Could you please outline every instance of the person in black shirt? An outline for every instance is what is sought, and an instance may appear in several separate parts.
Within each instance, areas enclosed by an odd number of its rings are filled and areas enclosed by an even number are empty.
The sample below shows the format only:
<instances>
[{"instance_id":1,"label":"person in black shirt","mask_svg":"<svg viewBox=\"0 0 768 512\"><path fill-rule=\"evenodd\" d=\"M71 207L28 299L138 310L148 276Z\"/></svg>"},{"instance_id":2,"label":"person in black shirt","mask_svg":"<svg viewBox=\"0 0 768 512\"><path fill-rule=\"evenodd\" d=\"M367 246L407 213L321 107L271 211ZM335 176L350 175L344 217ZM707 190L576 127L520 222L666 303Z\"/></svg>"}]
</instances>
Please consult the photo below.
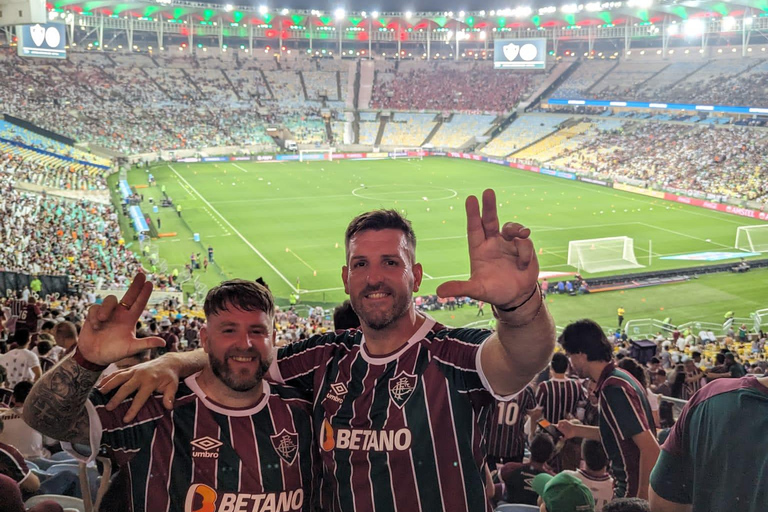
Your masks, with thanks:
<instances>
[{"instance_id":1,"label":"person in black shirt","mask_svg":"<svg viewBox=\"0 0 768 512\"><path fill-rule=\"evenodd\" d=\"M552 456L554 449L554 444L549 434L542 434L537 435L530 444L531 459L522 463L510 462L501 467L499 474L500 478L504 485L503 499L508 503L537 505L538 495L530 485L534 477L541 473L553 474L545 464Z\"/></svg>"}]
</instances>

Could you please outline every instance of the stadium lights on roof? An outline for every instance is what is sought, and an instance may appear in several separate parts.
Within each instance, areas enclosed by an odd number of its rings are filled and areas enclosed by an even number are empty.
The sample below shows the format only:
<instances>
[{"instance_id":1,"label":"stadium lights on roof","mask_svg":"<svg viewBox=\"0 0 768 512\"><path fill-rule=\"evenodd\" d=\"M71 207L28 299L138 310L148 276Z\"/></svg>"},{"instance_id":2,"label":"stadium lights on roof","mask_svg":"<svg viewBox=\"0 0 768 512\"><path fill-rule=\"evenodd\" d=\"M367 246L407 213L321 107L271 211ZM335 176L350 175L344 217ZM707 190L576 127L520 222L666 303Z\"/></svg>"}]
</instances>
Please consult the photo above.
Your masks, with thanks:
<instances>
[{"instance_id":1,"label":"stadium lights on roof","mask_svg":"<svg viewBox=\"0 0 768 512\"><path fill-rule=\"evenodd\" d=\"M627 6L641 9L646 9L650 8L653 4L653 0L630 0L627 2Z\"/></svg>"},{"instance_id":2,"label":"stadium lights on roof","mask_svg":"<svg viewBox=\"0 0 768 512\"><path fill-rule=\"evenodd\" d=\"M228 12L232 12L234 8L232 4L226 4L225 7L225 11Z\"/></svg>"},{"instance_id":3,"label":"stadium lights on roof","mask_svg":"<svg viewBox=\"0 0 768 512\"><path fill-rule=\"evenodd\" d=\"M679 26L676 24L672 24L667 27L667 34L670 35L677 35L679 32Z\"/></svg>"},{"instance_id":4,"label":"stadium lights on roof","mask_svg":"<svg viewBox=\"0 0 768 512\"><path fill-rule=\"evenodd\" d=\"M345 10L342 8L336 8L334 12L334 16L336 20L341 20L345 18L346 14Z\"/></svg>"},{"instance_id":5,"label":"stadium lights on roof","mask_svg":"<svg viewBox=\"0 0 768 512\"><path fill-rule=\"evenodd\" d=\"M585 6L586 11L591 12L595 12L601 10L602 8L601 4L598 2L593 2L591 3L587 3Z\"/></svg>"},{"instance_id":6,"label":"stadium lights on roof","mask_svg":"<svg viewBox=\"0 0 768 512\"><path fill-rule=\"evenodd\" d=\"M752 25L753 23L753 18L751 17L745 17L744 20L745 25Z\"/></svg>"},{"instance_id":7,"label":"stadium lights on roof","mask_svg":"<svg viewBox=\"0 0 768 512\"><path fill-rule=\"evenodd\" d=\"M463 10L459 12L459 16L460 18L464 18L465 16L465 10L464 12Z\"/></svg>"},{"instance_id":8,"label":"stadium lights on roof","mask_svg":"<svg viewBox=\"0 0 768 512\"><path fill-rule=\"evenodd\" d=\"M560 11L564 13L570 14L577 13L580 9L579 10L579 5L575 4L567 4L560 7Z\"/></svg>"},{"instance_id":9,"label":"stadium lights on roof","mask_svg":"<svg viewBox=\"0 0 768 512\"><path fill-rule=\"evenodd\" d=\"M283 16L287 16L289 13L289 9L285 8L284 7L281 11L281 13Z\"/></svg>"},{"instance_id":10,"label":"stadium lights on roof","mask_svg":"<svg viewBox=\"0 0 768 512\"><path fill-rule=\"evenodd\" d=\"M693 36L699 35L703 34L706 28L704 22L700 20L696 19L690 19L685 22L684 27L684 31L686 35Z\"/></svg>"},{"instance_id":11,"label":"stadium lights on roof","mask_svg":"<svg viewBox=\"0 0 768 512\"><path fill-rule=\"evenodd\" d=\"M731 16L727 16L722 19L722 30L727 31L728 31L735 27L736 23L736 19Z\"/></svg>"},{"instance_id":12,"label":"stadium lights on roof","mask_svg":"<svg viewBox=\"0 0 768 512\"><path fill-rule=\"evenodd\" d=\"M268 13L269 11L268 7L265 5L260 5L258 9L258 11L260 15L264 15Z\"/></svg>"},{"instance_id":13,"label":"stadium lights on roof","mask_svg":"<svg viewBox=\"0 0 768 512\"><path fill-rule=\"evenodd\" d=\"M408 21L409 20L412 18L412 12L410 11L406 11L405 13L405 17Z\"/></svg>"},{"instance_id":14,"label":"stadium lights on roof","mask_svg":"<svg viewBox=\"0 0 768 512\"><path fill-rule=\"evenodd\" d=\"M371 14L372 17L374 18L378 18L379 16L379 12L377 11L373 11Z\"/></svg>"},{"instance_id":15,"label":"stadium lights on roof","mask_svg":"<svg viewBox=\"0 0 768 512\"><path fill-rule=\"evenodd\" d=\"M539 15L551 14L556 12L557 8L553 6L549 6L547 7L541 8L537 11Z\"/></svg>"}]
</instances>

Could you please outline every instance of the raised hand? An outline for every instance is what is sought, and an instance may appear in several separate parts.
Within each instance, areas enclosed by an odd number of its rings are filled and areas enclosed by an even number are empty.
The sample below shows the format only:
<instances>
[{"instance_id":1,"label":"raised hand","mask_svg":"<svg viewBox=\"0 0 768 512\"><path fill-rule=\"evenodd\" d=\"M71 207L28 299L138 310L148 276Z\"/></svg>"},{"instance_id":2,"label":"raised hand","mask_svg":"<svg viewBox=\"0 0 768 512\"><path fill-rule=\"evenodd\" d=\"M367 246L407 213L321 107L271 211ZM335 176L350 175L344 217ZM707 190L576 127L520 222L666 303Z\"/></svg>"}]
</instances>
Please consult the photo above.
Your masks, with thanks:
<instances>
[{"instance_id":1,"label":"raised hand","mask_svg":"<svg viewBox=\"0 0 768 512\"><path fill-rule=\"evenodd\" d=\"M146 281L146 276L139 272L132 282L129 288L120 301L113 295L108 296L101 305L94 305L90 308L78 339L78 350L86 360L101 365L107 365L147 349L164 346L165 342L162 338L152 337L137 339L135 335L135 326L143 311L152 292L152 284Z\"/></svg>"},{"instance_id":2,"label":"raised hand","mask_svg":"<svg viewBox=\"0 0 768 512\"><path fill-rule=\"evenodd\" d=\"M449 281L442 284L436 289L439 297L466 296L505 308L519 305L531 295L538 279L539 267L533 244L529 238L530 230L518 223L507 223L500 227L496 206L496 198L493 190L487 188L482 195L483 206L481 215L477 197L469 196L466 201L467 228L470 262L470 278L465 281Z\"/></svg>"}]
</instances>

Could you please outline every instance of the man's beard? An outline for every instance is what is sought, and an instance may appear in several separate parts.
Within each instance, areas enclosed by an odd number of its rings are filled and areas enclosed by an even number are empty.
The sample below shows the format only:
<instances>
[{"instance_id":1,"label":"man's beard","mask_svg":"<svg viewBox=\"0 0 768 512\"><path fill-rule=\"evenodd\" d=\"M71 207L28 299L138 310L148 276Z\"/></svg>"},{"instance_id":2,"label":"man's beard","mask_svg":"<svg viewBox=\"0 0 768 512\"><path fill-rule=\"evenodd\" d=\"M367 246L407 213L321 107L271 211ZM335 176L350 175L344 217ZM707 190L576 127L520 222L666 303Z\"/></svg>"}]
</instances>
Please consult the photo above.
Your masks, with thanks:
<instances>
[{"instance_id":1,"label":"man's beard","mask_svg":"<svg viewBox=\"0 0 768 512\"><path fill-rule=\"evenodd\" d=\"M241 354L237 354L238 356L249 357L254 357L258 359L259 366L255 374L251 377L240 377L231 369L227 363L227 359L231 356L226 354L224 360L216 358L213 354L209 354L209 360L211 368L215 376L228 387L234 391L239 392L244 392L249 391L261 383L262 379L267 374L271 362L264 362L260 354L251 354L247 355Z\"/></svg>"},{"instance_id":2,"label":"man's beard","mask_svg":"<svg viewBox=\"0 0 768 512\"><path fill-rule=\"evenodd\" d=\"M354 298L350 295L350 299L353 309L363 323L373 330L383 330L390 326L406 314L411 306L411 301L409 296L399 296L387 287L379 287L377 288L368 288ZM368 309L363 305L366 300L364 296L378 291L389 293L393 300L392 306L387 309L382 309L378 307L372 307Z\"/></svg>"}]
</instances>

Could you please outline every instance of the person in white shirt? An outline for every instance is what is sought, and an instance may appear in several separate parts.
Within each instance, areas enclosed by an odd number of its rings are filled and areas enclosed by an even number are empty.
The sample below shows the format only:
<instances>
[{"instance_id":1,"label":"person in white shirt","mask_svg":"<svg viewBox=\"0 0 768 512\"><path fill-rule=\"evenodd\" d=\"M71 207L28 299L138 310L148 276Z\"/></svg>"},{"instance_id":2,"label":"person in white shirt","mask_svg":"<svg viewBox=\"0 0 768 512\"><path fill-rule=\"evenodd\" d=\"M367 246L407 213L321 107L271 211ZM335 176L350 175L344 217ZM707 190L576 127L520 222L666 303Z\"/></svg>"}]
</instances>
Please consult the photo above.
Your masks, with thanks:
<instances>
[{"instance_id":1,"label":"person in white shirt","mask_svg":"<svg viewBox=\"0 0 768 512\"><path fill-rule=\"evenodd\" d=\"M588 489L592 492L595 502L595 512L601 512L604 505L613 500L613 490L614 480L607 471L607 457L600 441L587 439L583 439L581 450L583 462L583 467L573 471L564 471L572 474L581 480Z\"/></svg>"},{"instance_id":2,"label":"person in white shirt","mask_svg":"<svg viewBox=\"0 0 768 512\"><path fill-rule=\"evenodd\" d=\"M14 387L19 382L25 381L34 382L40 377L41 373L40 363L37 355L27 348L30 340L30 334L28 330L24 329L17 329L12 340L16 343L18 348L12 350L0 356L0 365L5 367L7 374L7 382L10 387Z\"/></svg>"}]
</instances>

